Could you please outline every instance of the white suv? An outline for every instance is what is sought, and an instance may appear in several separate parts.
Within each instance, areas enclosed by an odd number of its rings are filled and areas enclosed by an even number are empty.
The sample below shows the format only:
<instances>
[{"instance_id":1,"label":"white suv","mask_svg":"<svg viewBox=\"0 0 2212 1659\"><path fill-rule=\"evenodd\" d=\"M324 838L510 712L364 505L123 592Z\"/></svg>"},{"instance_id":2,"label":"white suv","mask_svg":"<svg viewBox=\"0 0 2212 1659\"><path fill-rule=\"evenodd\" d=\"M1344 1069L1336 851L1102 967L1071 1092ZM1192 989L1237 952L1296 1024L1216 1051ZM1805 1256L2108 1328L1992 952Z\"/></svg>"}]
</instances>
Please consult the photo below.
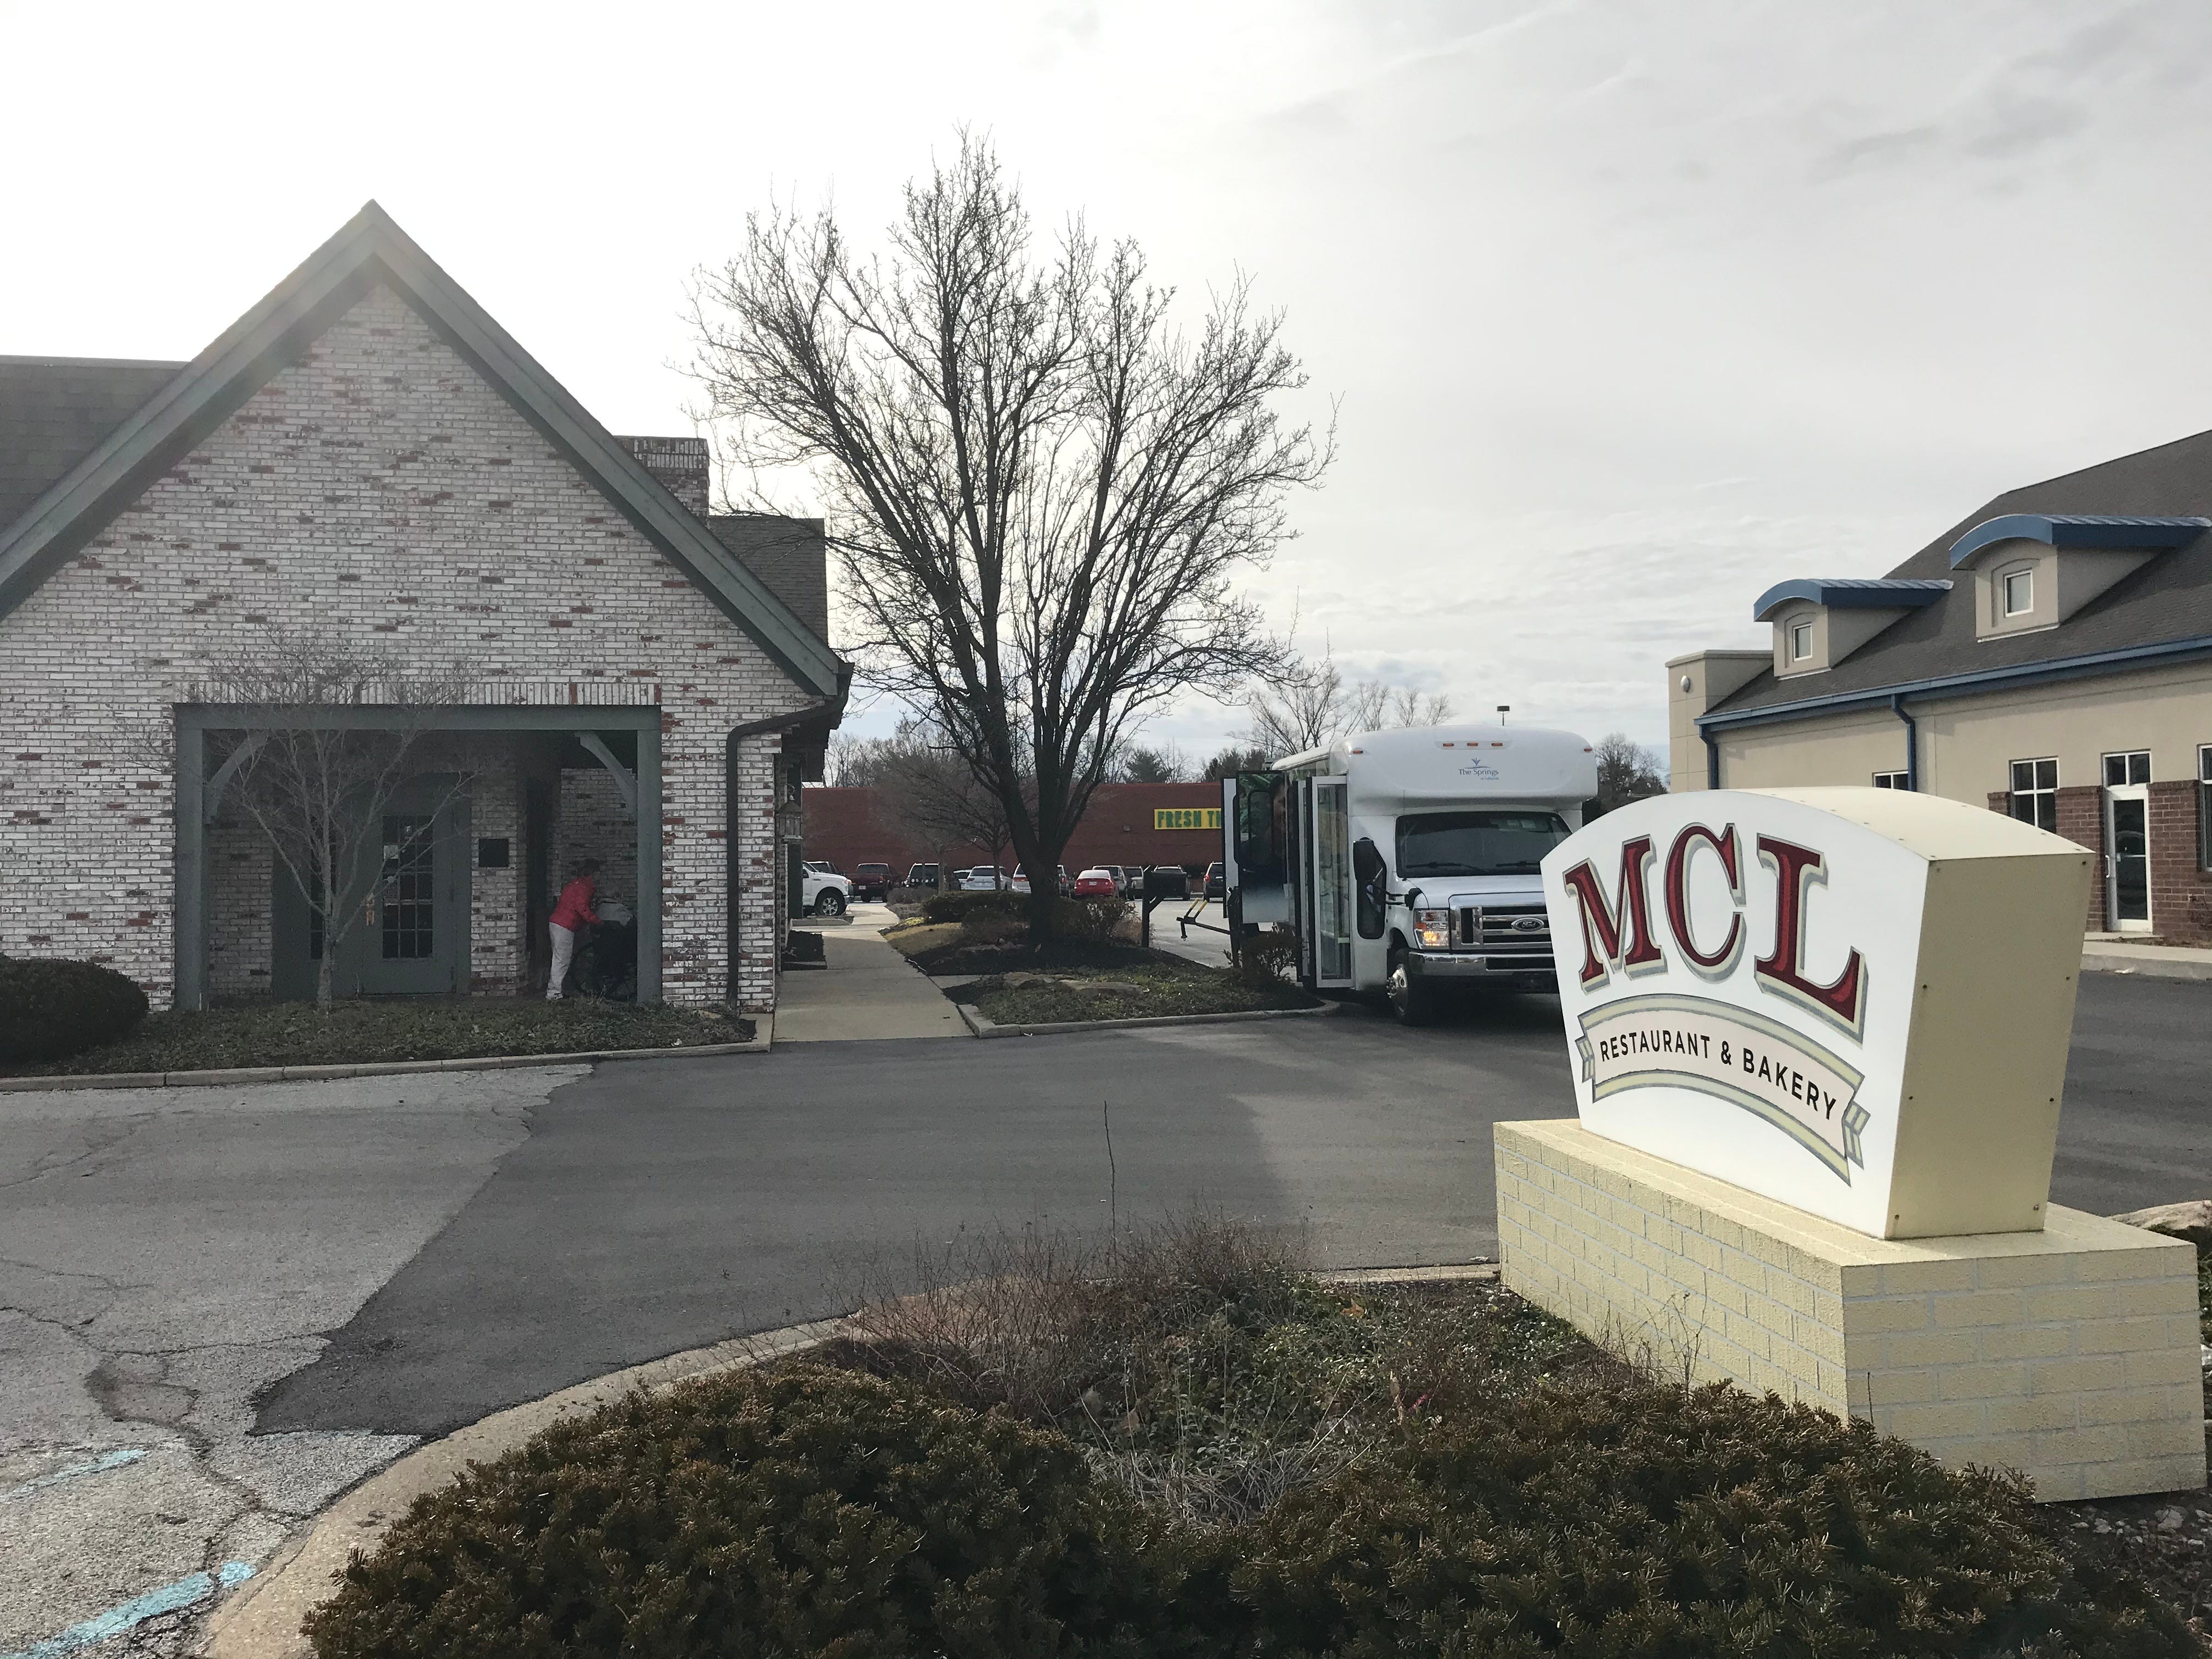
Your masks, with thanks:
<instances>
[{"instance_id":1,"label":"white suv","mask_svg":"<svg viewBox=\"0 0 2212 1659\"><path fill-rule=\"evenodd\" d=\"M802 902L803 909L817 915L835 916L843 914L852 900L853 882L824 865L811 861L803 868Z\"/></svg>"}]
</instances>

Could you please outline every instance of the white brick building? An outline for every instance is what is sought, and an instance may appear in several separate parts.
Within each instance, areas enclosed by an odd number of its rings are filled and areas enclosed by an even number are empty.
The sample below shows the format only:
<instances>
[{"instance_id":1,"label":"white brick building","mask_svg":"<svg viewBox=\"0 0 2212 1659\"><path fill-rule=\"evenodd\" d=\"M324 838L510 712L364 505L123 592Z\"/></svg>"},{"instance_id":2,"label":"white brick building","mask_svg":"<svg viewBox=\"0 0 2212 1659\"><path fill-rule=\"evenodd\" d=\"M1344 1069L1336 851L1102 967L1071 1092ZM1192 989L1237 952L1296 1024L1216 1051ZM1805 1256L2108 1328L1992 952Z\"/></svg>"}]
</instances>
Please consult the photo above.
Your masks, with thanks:
<instances>
[{"instance_id":1,"label":"white brick building","mask_svg":"<svg viewBox=\"0 0 2212 1659\"><path fill-rule=\"evenodd\" d=\"M224 811L210 759L272 712L198 700L209 670L277 631L347 631L470 679L465 702L436 711L468 787L425 836L421 892L394 952L393 911L348 942L343 976L363 991L510 994L543 987L545 915L567 865L588 853L607 861L601 891L635 905L641 998L772 1007L800 778L816 775L848 675L827 643L823 530L817 520L709 515L702 441L612 437L372 204L190 365L0 357L0 952L102 960L137 979L159 1006L217 995L305 994L316 943L308 906L248 828ZM390 714L360 708L328 717L371 726Z\"/></svg>"}]
</instances>

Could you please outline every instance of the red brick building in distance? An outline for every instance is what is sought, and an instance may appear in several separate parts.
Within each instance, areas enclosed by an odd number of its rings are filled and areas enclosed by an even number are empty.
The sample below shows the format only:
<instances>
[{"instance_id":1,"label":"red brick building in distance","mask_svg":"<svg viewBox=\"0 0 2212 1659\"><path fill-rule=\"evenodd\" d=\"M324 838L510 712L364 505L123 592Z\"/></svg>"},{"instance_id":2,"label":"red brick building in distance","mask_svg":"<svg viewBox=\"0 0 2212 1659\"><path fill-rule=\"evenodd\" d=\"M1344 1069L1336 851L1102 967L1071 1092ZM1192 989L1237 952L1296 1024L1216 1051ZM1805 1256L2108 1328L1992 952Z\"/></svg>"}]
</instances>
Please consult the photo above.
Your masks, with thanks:
<instances>
[{"instance_id":1,"label":"red brick building in distance","mask_svg":"<svg viewBox=\"0 0 2212 1659\"><path fill-rule=\"evenodd\" d=\"M1071 874L1101 863L1134 867L1172 864L1200 869L1220 857L1222 787L1218 781L1196 783L1103 785L1097 791L1084 820L1069 843L1062 860ZM828 787L808 785L802 793L804 856L828 862L848 876L861 861L886 861L902 880L911 865L945 858L957 869L990 863L992 849L963 843L941 849L925 845L896 818L879 791L867 787ZM1010 871L1015 858L1010 847L1000 854ZM1192 827L1164 827L1169 822Z\"/></svg>"}]
</instances>

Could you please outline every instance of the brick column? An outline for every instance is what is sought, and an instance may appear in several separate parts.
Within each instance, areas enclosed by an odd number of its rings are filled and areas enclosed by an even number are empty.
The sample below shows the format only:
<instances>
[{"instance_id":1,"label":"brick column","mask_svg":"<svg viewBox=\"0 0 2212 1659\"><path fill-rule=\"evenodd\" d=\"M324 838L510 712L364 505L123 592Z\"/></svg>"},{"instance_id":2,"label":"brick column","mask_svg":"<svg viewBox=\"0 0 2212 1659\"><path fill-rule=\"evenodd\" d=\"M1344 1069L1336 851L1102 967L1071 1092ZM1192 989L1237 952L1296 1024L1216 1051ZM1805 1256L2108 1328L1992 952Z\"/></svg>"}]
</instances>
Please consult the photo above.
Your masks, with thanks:
<instances>
[{"instance_id":1,"label":"brick column","mask_svg":"<svg viewBox=\"0 0 2212 1659\"><path fill-rule=\"evenodd\" d=\"M2085 932L2103 932L2108 930L2104 871L2103 793L2100 786L2062 787L2057 793L2057 833L2100 855L2092 866L2093 876L2085 922Z\"/></svg>"},{"instance_id":2,"label":"brick column","mask_svg":"<svg viewBox=\"0 0 2212 1659\"><path fill-rule=\"evenodd\" d=\"M2148 791L2153 927L2156 936L2191 945L2212 942L2212 884L2201 866L2200 786L2191 780L2151 783Z\"/></svg>"}]
</instances>

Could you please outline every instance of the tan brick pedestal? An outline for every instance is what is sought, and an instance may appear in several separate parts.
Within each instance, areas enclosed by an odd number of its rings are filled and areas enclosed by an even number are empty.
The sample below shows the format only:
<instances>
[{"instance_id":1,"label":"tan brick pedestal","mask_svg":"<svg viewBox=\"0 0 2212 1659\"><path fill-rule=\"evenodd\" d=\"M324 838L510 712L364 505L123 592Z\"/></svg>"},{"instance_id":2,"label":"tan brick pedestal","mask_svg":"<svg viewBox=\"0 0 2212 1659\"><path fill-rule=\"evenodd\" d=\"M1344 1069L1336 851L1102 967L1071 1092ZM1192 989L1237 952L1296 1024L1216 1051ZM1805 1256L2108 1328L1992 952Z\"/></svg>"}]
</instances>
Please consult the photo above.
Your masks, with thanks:
<instances>
[{"instance_id":1,"label":"tan brick pedestal","mask_svg":"<svg viewBox=\"0 0 2212 1659\"><path fill-rule=\"evenodd\" d=\"M1646 1352L1663 1366L1859 1416L1948 1462L2012 1466L2027 1474L2045 1501L2202 1487L2206 1469L2193 1247L2053 1204L2045 1231L1879 1241L1589 1133L1571 1120L1500 1124L1496 1132L1498 1221L1506 1285L1611 1346Z\"/></svg>"}]
</instances>

